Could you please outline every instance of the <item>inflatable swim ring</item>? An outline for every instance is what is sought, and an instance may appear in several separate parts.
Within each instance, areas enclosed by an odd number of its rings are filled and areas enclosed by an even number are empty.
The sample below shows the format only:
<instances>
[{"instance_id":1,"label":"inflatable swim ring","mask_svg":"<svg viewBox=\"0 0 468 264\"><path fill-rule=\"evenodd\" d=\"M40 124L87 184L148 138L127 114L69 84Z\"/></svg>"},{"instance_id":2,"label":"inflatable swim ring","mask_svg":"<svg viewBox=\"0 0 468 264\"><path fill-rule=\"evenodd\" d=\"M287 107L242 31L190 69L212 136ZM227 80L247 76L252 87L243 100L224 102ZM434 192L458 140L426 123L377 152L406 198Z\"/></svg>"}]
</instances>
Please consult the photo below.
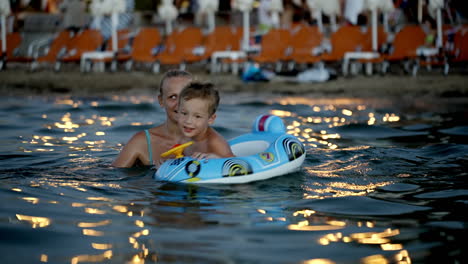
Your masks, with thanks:
<instances>
[{"instance_id":1,"label":"inflatable swim ring","mask_svg":"<svg viewBox=\"0 0 468 264\"><path fill-rule=\"evenodd\" d=\"M283 122L279 117L271 115L261 115L255 119L251 133L245 134L228 141L235 156L230 158L210 159L203 161L197 160L190 157L181 157L165 161L156 172L154 178L161 181L193 183L211 183L236 184L268 179L293 172L299 170L302 164L305 159L306 153L304 145L295 137L286 133L286 129Z\"/></svg>"}]
</instances>

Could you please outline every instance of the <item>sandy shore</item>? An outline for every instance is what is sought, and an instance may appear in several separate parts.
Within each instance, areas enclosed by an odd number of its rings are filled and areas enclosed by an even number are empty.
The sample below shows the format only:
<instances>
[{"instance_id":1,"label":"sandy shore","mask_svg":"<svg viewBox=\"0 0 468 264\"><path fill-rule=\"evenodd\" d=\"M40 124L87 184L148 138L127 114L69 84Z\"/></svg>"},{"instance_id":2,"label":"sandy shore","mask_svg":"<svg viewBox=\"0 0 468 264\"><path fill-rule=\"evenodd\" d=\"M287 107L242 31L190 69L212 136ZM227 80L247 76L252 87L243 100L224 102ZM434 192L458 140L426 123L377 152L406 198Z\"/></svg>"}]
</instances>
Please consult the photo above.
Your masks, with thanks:
<instances>
[{"instance_id":1,"label":"sandy shore","mask_svg":"<svg viewBox=\"0 0 468 264\"><path fill-rule=\"evenodd\" d=\"M269 82L245 83L238 77L228 73L210 74L202 70L192 72L201 80L210 80L217 84L219 90L225 93L236 92L245 92L257 94L266 93L271 94L337 96L364 97L396 96L415 97L421 96L440 97L468 97L468 74L452 73L448 76L444 76L438 72L424 72L415 77L402 74L375 75L371 76L358 75L347 77L340 76L336 79L321 83L299 83L278 79ZM80 73L78 69L65 70L57 73L50 70L45 70L34 72L19 68L10 68L0 73L0 88L3 95L57 94L86 95L107 95L127 93L150 93L157 89L162 74L155 74L147 71L92 73Z\"/></svg>"}]
</instances>

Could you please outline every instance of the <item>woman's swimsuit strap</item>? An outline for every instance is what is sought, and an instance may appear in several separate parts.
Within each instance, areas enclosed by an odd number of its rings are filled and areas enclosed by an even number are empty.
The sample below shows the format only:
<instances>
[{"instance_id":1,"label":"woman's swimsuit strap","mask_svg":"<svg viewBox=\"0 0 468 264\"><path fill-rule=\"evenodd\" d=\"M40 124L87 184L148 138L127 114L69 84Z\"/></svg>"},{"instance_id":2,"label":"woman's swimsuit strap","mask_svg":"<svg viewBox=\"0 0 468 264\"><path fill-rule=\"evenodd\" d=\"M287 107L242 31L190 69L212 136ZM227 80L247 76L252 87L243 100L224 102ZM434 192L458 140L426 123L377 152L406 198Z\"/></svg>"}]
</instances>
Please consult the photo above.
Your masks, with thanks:
<instances>
[{"instance_id":1,"label":"woman's swimsuit strap","mask_svg":"<svg viewBox=\"0 0 468 264\"><path fill-rule=\"evenodd\" d=\"M147 143L149 156L150 164L153 165L154 165L152 149L151 144L151 139L150 135L149 130L145 129L147 130L143 130L145 131Z\"/></svg>"}]
</instances>

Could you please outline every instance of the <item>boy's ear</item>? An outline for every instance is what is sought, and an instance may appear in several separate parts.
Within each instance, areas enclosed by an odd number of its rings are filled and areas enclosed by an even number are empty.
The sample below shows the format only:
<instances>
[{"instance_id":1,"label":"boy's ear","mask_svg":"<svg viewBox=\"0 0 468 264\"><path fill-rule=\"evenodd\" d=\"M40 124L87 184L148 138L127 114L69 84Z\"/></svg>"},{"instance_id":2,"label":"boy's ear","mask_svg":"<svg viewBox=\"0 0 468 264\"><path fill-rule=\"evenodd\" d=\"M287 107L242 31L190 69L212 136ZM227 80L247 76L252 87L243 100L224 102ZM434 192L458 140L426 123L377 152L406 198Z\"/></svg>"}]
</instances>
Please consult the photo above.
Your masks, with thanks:
<instances>
[{"instance_id":1,"label":"boy's ear","mask_svg":"<svg viewBox=\"0 0 468 264\"><path fill-rule=\"evenodd\" d=\"M213 116L212 114L208 120L209 125L212 125L214 122L216 118L216 113L213 114Z\"/></svg>"}]
</instances>

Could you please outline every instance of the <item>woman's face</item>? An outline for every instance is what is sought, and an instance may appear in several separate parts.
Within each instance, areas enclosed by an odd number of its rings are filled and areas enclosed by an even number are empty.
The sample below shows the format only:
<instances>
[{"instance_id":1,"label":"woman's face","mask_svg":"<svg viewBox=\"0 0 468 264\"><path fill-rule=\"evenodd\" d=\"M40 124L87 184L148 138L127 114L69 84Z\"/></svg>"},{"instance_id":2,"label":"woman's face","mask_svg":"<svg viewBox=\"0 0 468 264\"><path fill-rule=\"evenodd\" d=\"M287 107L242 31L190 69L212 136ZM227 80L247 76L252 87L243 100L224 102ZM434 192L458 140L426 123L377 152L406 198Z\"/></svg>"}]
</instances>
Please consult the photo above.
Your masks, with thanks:
<instances>
[{"instance_id":1,"label":"woman's face","mask_svg":"<svg viewBox=\"0 0 468 264\"><path fill-rule=\"evenodd\" d=\"M173 77L165 80L163 84L162 90L162 94L159 95L158 98L160 106L165 109L166 113L168 119L176 123L177 123L178 117L177 113L179 96L184 87L190 83L192 79L185 77Z\"/></svg>"}]
</instances>

